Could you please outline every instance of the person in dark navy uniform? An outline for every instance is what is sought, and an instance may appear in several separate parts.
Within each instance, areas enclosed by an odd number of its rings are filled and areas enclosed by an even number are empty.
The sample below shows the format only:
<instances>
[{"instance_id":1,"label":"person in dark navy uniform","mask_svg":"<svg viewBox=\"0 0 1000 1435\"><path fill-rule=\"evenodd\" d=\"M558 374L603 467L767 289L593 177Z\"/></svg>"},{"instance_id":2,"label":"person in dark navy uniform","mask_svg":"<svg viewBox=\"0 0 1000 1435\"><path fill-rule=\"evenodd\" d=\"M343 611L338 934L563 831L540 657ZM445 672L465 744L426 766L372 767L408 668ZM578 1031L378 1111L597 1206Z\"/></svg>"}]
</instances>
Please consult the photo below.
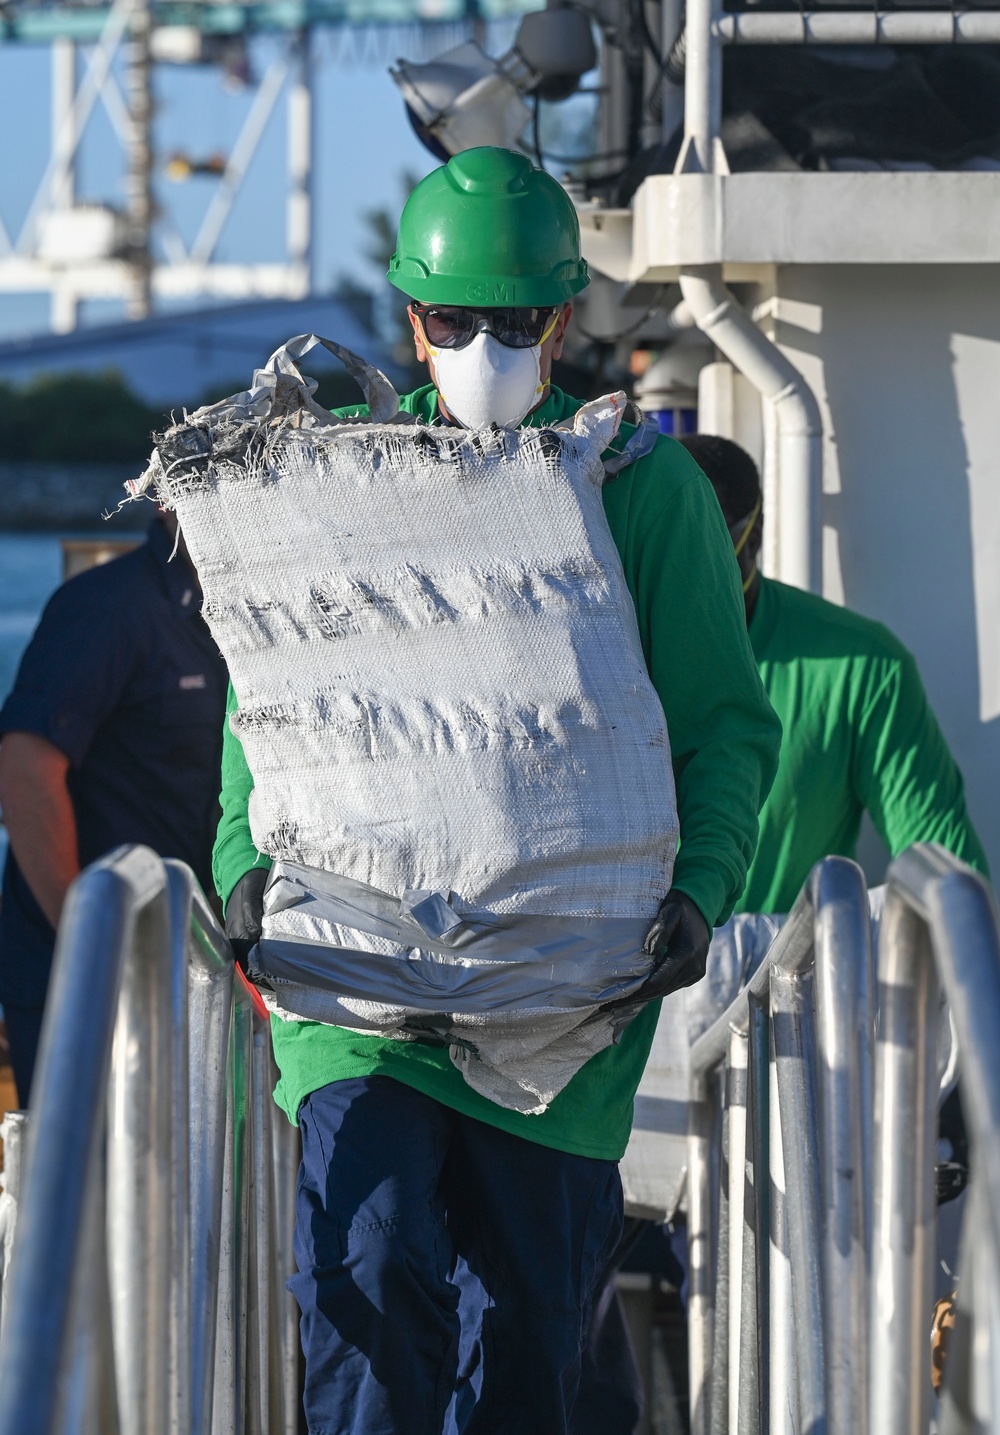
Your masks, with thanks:
<instances>
[{"instance_id":1,"label":"person in dark navy uniform","mask_svg":"<svg viewBox=\"0 0 1000 1435\"><path fill-rule=\"evenodd\" d=\"M0 802L10 839L0 909L0 990L19 1101L27 1104L60 911L69 885L80 869L121 843L145 843L163 856L183 859L192 867L206 892L212 892L211 852L218 822L222 733L228 679L225 664L201 616L201 591L182 543L171 561L176 535L174 516L161 513L151 526L147 542L122 557L72 578L53 594L21 662L14 688L0 711Z\"/></svg>"}]
</instances>

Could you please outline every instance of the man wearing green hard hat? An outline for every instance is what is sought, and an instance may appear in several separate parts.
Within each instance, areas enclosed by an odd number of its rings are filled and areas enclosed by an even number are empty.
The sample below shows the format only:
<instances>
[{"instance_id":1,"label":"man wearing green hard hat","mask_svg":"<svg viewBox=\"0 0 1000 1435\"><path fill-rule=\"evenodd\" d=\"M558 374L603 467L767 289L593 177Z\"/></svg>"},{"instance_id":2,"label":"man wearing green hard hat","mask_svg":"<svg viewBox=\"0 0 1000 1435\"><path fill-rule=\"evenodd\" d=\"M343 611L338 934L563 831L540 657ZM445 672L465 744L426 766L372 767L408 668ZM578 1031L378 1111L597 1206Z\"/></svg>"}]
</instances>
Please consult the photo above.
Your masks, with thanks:
<instances>
[{"instance_id":1,"label":"man wearing green hard hat","mask_svg":"<svg viewBox=\"0 0 1000 1435\"><path fill-rule=\"evenodd\" d=\"M446 1045L383 1038L315 1022L275 1021L273 1046L282 1076L275 1097L303 1133L303 1160L297 1197L296 1275L290 1283L302 1310L306 1412L311 1435L561 1435L571 1420L592 1299L622 1231L622 1197L618 1166L629 1136L635 1091L649 1052L662 997L702 976L712 926L727 919L743 888L757 838L757 815L774 776L781 730L762 689L747 637L738 565L714 493L693 459L674 441L624 423L604 461L603 512L621 562L648 674L667 721L681 844L643 945L651 966L618 1042L590 1057L538 1115L497 1104L464 1081ZM547 427L571 418L582 405L550 383L577 294L589 283L575 210L561 186L518 153L484 147L462 153L419 183L404 208L388 280L408 296L417 354L432 382L401 399L401 409L424 422L470 429ZM216 876L233 944L251 945L260 935L264 865L250 835L247 808L253 786L236 738L227 733Z\"/></svg>"}]
</instances>

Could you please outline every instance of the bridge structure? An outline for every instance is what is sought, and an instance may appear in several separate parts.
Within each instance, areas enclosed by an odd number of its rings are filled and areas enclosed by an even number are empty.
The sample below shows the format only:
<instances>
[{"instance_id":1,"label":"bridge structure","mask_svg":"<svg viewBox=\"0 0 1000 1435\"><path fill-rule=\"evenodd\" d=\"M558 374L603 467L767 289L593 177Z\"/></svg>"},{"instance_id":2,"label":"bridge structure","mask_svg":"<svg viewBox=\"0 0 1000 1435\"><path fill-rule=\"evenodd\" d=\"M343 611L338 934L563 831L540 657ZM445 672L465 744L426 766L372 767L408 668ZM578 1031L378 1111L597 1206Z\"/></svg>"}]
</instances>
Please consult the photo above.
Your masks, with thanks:
<instances>
[{"instance_id":1,"label":"bridge structure","mask_svg":"<svg viewBox=\"0 0 1000 1435\"><path fill-rule=\"evenodd\" d=\"M249 0L244 3L204 0L112 0L112 4L15 2L0 6L0 47L45 46L51 53L50 153L18 231L5 219L0 195L0 293L48 291L53 329L60 333L74 329L82 299L122 299L131 317L147 316L156 300L303 298L313 289L314 235L316 33L322 29L364 26L387 32L480 33L490 21L515 17L533 7L528 0ZM154 179L164 158L155 153L156 74L167 65L215 65L254 90L241 129L229 153L209 159L174 156L170 162L174 178L193 172L213 176L216 186L194 238L185 244ZM218 260L219 243L265 131L284 110L286 165L274 175L275 205L285 208L285 259L274 263L228 263ZM83 202L79 193L78 158L86 127L98 105L106 111L120 147L125 199L120 207ZM262 35L275 41L260 75L250 81L246 46ZM13 132L17 118L11 113L5 121Z\"/></svg>"}]
</instances>

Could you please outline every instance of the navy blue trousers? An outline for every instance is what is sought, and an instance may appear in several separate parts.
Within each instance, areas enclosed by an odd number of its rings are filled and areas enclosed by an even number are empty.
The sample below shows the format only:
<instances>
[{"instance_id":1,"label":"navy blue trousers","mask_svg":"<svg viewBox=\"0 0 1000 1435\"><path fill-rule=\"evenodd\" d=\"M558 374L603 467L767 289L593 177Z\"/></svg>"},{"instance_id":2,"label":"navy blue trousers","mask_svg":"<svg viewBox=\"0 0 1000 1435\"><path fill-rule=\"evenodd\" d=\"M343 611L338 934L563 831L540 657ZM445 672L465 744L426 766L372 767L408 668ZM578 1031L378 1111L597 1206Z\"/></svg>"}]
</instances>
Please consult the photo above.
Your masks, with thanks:
<instances>
[{"instance_id":1,"label":"navy blue trousers","mask_svg":"<svg viewBox=\"0 0 1000 1435\"><path fill-rule=\"evenodd\" d=\"M622 1199L617 1164L563 1153L519 1138L463 1115L390 1078L377 1076L332 1083L306 1097L299 1110L303 1154L296 1199L296 1274L288 1284L299 1304L306 1366L305 1408L310 1435L564 1435L575 1398L592 1299L622 1230Z\"/></svg>"}]
</instances>

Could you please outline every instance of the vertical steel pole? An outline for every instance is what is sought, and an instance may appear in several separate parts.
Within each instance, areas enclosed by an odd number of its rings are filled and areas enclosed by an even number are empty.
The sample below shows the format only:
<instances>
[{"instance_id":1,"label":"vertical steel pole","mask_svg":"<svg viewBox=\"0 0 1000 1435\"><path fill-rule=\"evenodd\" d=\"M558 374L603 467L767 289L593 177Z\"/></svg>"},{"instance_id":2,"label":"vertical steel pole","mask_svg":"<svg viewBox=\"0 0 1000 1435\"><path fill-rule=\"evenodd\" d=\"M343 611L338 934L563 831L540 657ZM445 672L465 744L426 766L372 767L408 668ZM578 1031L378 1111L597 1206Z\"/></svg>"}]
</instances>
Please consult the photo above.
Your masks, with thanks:
<instances>
[{"instance_id":1,"label":"vertical steel pole","mask_svg":"<svg viewBox=\"0 0 1000 1435\"><path fill-rule=\"evenodd\" d=\"M735 1030L731 1032L726 1077L726 1114L728 1129L729 1227L728 1394L728 1435L738 1435L741 1387L742 1322L744 1317L743 1296L745 1221L744 1197L746 1188L747 1092L748 1039L746 1034Z\"/></svg>"},{"instance_id":2,"label":"vertical steel pole","mask_svg":"<svg viewBox=\"0 0 1000 1435\"><path fill-rule=\"evenodd\" d=\"M152 852L140 848L90 867L72 886L60 926L35 1078L29 1139L14 1265L0 1359L0 1433L10 1435L53 1428L62 1372L74 1339L74 1276L85 1245L89 1195L86 1178L105 1129L105 1099L119 982L130 946L136 906L155 899L162 884L162 865Z\"/></svg>"},{"instance_id":3,"label":"vertical steel pole","mask_svg":"<svg viewBox=\"0 0 1000 1435\"><path fill-rule=\"evenodd\" d=\"M293 69L288 94L288 164L289 186L287 202L287 237L288 259L296 295L306 298L313 288L313 223L312 181L314 140L313 70L310 29L306 26L293 39Z\"/></svg>"},{"instance_id":4,"label":"vertical steel pole","mask_svg":"<svg viewBox=\"0 0 1000 1435\"><path fill-rule=\"evenodd\" d=\"M122 1435L166 1435L170 1428L170 1386L167 1353L171 1347L172 1147L171 1103L174 1095L172 1076L170 938L167 893L163 892L137 916L130 962L126 965L120 992L108 1097L108 1184L107 1221L116 1376Z\"/></svg>"},{"instance_id":5,"label":"vertical steel pole","mask_svg":"<svg viewBox=\"0 0 1000 1435\"><path fill-rule=\"evenodd\" d=\"M191 1427L195 1435L210 1435L220 1271L221 1232L226 1144L226 1114L234 971L231 955L220 947L216 924L188 869L170 861L166 864L171 905L172 941L182 949L187 989L188 1019L187 1025L188 1089L183 1115L185 1120L184 1141L189 1163L191 1317L189 1330Z\"/></svg>"},{"instance_id":6,"label":"vertical steel pole","mask_svg":"<svg viewBox=\"0 0 1000 1435\"><path fill-rule=\"evenodd\" d=\"M936 1043L938 982L925 922L908 905L890 881L879 936L879 1022L876 1051L874 1144L874 1199L869 1428L871 1435L922 1435L928 1426L927 1321L931 1306L934 1241L933 1169L937 1096Z\"/></svg>"},{"instance_id":7,"label":"vertical steel pole","mask_svg":"<svg viewBox=\"0 0 1000 1435\"><path fill-rule=\"evenodd\" d=\"M286 1282L295 1270L293 1243L295 1215L295 1196L300 1158L300 1140L298 1128L280 1114L272 1115L272 1137L274 1172L274 1252L276 1275L278 1326L280 1333L281 1380L283 1390L284 1427L280 1435L297 1435L299 1424L299 1370L300 1356L298 1308L294 1296L286 1288ZM268 1050L269 1084L273 1092L278 1077L272 1053Z\"/></svg>"},{"instance_id":8,"label":"vertical steel pole","mask_svg":"<svg viewBox=\"0 0 1000 1435\"><path fill-rule=\"evenodd\" d=\"M811 1076L815 1063L815 1037L809 1017L809 988L804 978L773 967L769 976L777 1087L784 1161L786 1225L790 1263L794 1345L801 1427L811 1435L822 1435L826 1432L821 1260L822 1240L819 1181L819 1143Z\"/></svg>"},{"instance_id":9,"label":"vertical steel pole","mask_svg":"<svg viewBox=\"0 0 1000 1435\"><path fill-rule=\"evenodd\" d=\"M152 75L151 40L153 25L150 0L133 0L126 53L126 84L131 124L131 132L127 149L126 207L131 278L127 309L130 318L145 318L151 310L152 276L151 234L153 216L152 165Z\"/></svg>"},{"instance_id":10,"label":"vertical steel pole","mask_svg":"<svg viewBox=\"0 0 1000 1435\"><path fill-rule=\"evenodd\" d=\"M230 1044L217 1329L212 1420L213 1435L232 1435L233 1430L245 1435L261 1435L256 1401L247 1401L247 1390L254 1387L256 1359L250 1369L248 1329L249 1238L251 1229L250 1144L252 1137L252 1111L250 1099L250 1069L252 1060L253 1012L249 998L236 987Z\"/></svg>"},{"instance_id":11,"label":"vertical steel pole","mask_svg":"<svg viewBox=\"0 0 1000 1435\"><path fill-rule=\"evenodd\" d=\"M170 1099L171 1141L170 1242L170 1435L191 1435L193 1381L191 1203L189 1044L189 981L187 944L190 921L190 894L178 891L175 874L167 872L169 916L168 947L161 955L165 965L169 962L171 1063L172 1089Z\"/></svg>"},{"instance_id":12,"label":"vertical steel pole","mask_svg":"<svg viewBox=\"0 0 1000 1435\"><path fill-rule=\"evenodd\" d=\"M284 1387L281 1376L280 1327L283 1303L279 1294L275 1245L275 1211L272 1125L274 1113L270 1031L268 1022L259 1022L253 1036L252 1097L253 1111L253 1246L251 1254L252 1321L250 1339L255 1342L258 1376L255 1394L259 1410L260 1429L264 1432L281 1432L285 1423L283 1404Z\"/></svg>"},{"instance_id":13,"label":"vertical steel pole","mask_svg":"<svg viewBox=\"0 0 1000 1435\"><path fill-rule=\"evenodd\" d=\"M834 869L820 868L813 880L813 904L816 915L816 952L815 981L819 1054L823 1205L823 1306L826 1370L826 1400L831 1435L864 1435L867 1429L868 1231L867 1193L871 1190L870 1149L866 1150L865 1123L872 1106L870 1049L873 1038L871 933L866 888L860 870L846 867Z\"/></svg>"},{"instance_id":14,"label":"vertical steel pole","mask_svg":"<svg viewBox=\"0 0 1000 1435\"><path fill-rule=\"evenodd\" d=\"M118 1435L119 1425L112 1338L106 1217L106 1181L104 1149L95 1150L85 1180L87 1210L78 1266L72 1281L72 1341L59 1382L59 1411L51 1428L61 1435Z\"/></svg>"},{"instance_id":15,"label":"vertical steel pole","mask_svg":"<svg viewBox=\"0 0 1000 1435\"><path fill-rule=\"evenodd\" d=\"M713 1346L710 1376L710 1435L726 1435L729 1405L728 1389L729 1357L728 1348L731 1289L729 1258L730 1221L727 1134L725 1115L728 1068L727 1061L712 1073L712 1128L710 1144L711 1186L715 1202L713 1211L711 1252L714 1270L713 1311Z\"/></svg>"},{"instance_id":16,"label":"vertical steel pole","mask_svg":"<svg viewBox=\"0 0 1000 1435\"><path fill-rule=\"evenodd\" d=\"M684 103L685 142L678 160L678 169L709 174L714 171L721 123L721 46L712 29L718 7L717 0L689 0L686 13L686 45Z\"/></svg>"},{"instance_id":17,"label":"vertical steel pole","mask_svg":"<svg viewBox=\"0 0 1000 1435\"><path fill-rule=\"evenodd\" d=\"M692 1083L689 1117L688 1160L689 1372L691 1435L710 1435L710 1385L713 1355L713 1328L714 1306L711 1217L711 1165L710 1161L711 1107L706 1078L700 1077Z\"/></svg>"},{"instance_id":18,"label":"vertical steel pole","mask_svg":"<svg viewBox=\"0 0 1000 1435\"><path fill-rule=\"evenodd\" d=\"M787 1213L786 1179L776 1064L774 1025L771 1020L770 1030L768 1120L769 1190L769 1339L768 1399L769 1435L798 1435L798 1390L796 1356L793 1329L790 1254Z\"/></svg>"},{"instance_id":19,"label":"vertical steel pole","mask_svg":"<svg viewBox=\"0 0 1000 1435\"><path fill-rule=\"evenodd\" d=\"M769 1418L768 1413L769 1316L768 1289L769 1172L768 1133L769 1032L767 1007L753 992L748 996L747 1070L747 1139L746 1162L747 1180L744 1242L743 1313L740 1359L740 1388L739 1435L767 1435Z\"/></svg>"},{"instance_id":20,"label":"vertical steel pole","mask_svg":"<svg viewBox=\"0 0 1000 1435\"><path fill-rule=\"evenodd\" d=\"M60 151L59 142L65 128L69 126L76 94L76 45L73 40L58 38L52 41L52 160L54 168L48 201L53 209L66 211L74 207L76 196L76 149ZM78 305L76 293L68 279L61 278L51 290L51 327L55 333L71 332L76 326Z\"/></svg>"}]
</instances>

